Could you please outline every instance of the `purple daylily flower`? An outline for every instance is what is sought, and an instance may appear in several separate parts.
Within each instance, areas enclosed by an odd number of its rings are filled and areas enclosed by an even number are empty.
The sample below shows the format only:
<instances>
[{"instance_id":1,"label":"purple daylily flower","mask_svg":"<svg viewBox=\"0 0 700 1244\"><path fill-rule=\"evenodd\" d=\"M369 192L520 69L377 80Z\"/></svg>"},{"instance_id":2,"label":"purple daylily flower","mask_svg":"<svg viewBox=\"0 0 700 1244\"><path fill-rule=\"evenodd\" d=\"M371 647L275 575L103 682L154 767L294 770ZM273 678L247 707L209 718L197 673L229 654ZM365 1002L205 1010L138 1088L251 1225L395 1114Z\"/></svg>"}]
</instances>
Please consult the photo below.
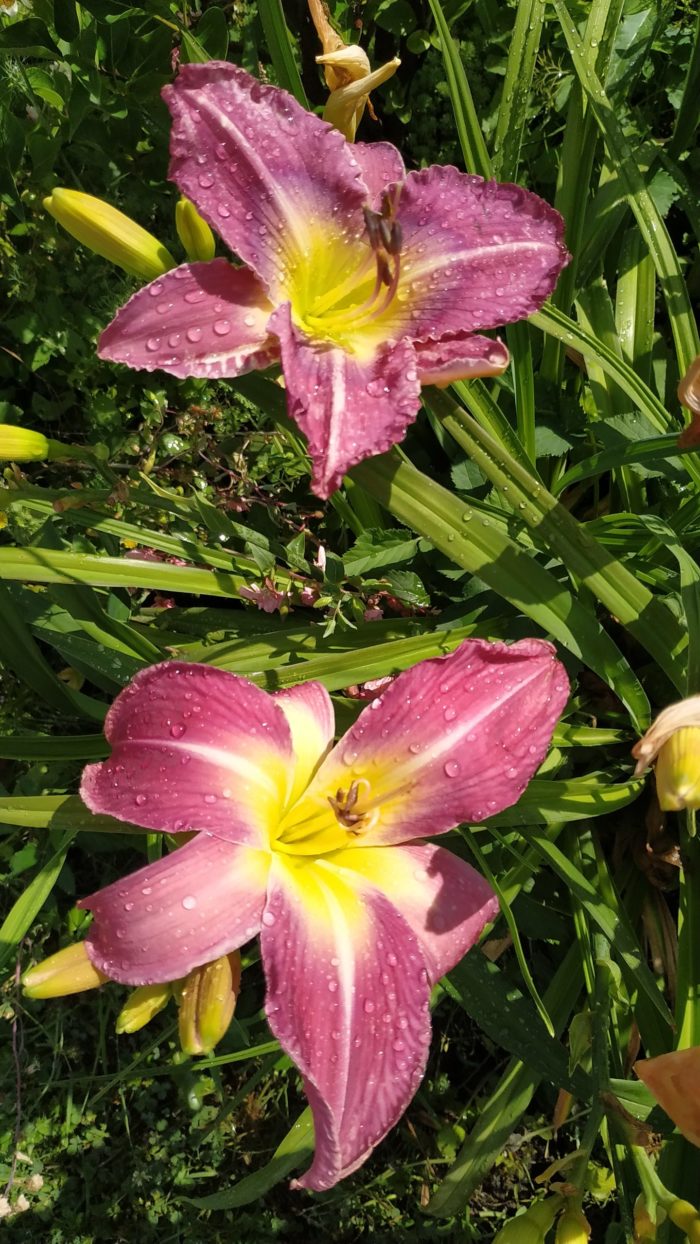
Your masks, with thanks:
<instances>
[{"instance_id":1,"label":"purple daylily flower","mask_svg":"<svg viewBox=\"0 0 700 1244\"><path fill-rule=\"evenodd\" d=\"M542 761L568 694L568 679L550 644L532 638L513 645L469 639L448 656L425 661L398 676L362 713L335 748L332 701L321 684L312 682L270 695L244 679L212 667L172 662L146 669L118 696L105 721L112 757L85 770L80 794L89 808L157 831L196 833L182 848L80 902L95 914L85 947L94 966L115 980L134 985L172 981L240 946L260 932L269 1026L300 1070L315 1119L315 1160L297 1186L325 1190L356 1169L402 1114L423 1076L430 1038L430 986L460 960L498 908L486 881L458 856L420 839L494 814L514 803Z\"/></svg>"},{"instance_id":2,"label":"purple daylily flower","mask_svg":"<svg viewBox=\"0 0 700 1244\"><path fill-rule=\"evenodd\" d=\"M231 377L281 361L290 414L307 437L314 468L313 489L326 498L351 466L399 441L420 409L420 385L501 373L509 362L506 346L479 333L532 314L552 291L567 259L561 216L537 196L515 185L486 182L447 165L406 173L399 151L387 143L353 144L279 88L265 86L231 63L186 64L163 94L173 116L170 177L246 266L238 268L222 258L176 267L134 295L100 337L99 356L149 370L161 369L178 376Z\"/></svg>"}]
</instances>

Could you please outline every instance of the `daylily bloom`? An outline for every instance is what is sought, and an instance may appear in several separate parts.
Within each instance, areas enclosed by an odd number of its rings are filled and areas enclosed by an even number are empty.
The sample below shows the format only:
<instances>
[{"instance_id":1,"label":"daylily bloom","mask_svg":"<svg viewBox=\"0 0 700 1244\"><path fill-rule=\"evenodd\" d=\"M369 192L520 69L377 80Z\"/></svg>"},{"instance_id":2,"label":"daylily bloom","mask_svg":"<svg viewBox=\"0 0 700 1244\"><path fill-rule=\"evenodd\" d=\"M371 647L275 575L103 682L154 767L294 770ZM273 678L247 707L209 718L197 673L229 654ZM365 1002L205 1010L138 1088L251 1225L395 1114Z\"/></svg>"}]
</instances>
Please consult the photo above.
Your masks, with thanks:
<instances>
[{"instance_id":1,"label":"daylily bloom","mask_svg":"<svg viewBox=\"0 0 700 1244\"><path fill-rule=\"evenodd\" d=\"M111 759L86 767L80 792L88 807L163 833L196 832L173 853L81 901L95 915L85 945L93 965L113 979L135 985L174 980L260 935L269 1027L300 1070L314 1115L317 1154L297 1186L326 1189L358 1167L404 1111L421 1080L428 1052L430 987L471 947L498 907L490 887L470 866L441 847L415 840L445 832L464 820L479 821L514 803L542 760L568 693L567 677L548 642L532 639L508 645L469 639L450 655L423 662L402 674L365 710L335 748L331 698L320 683L311 682L270 695L241 677L207 666L169 662L141 671L115 701L105 720Z\"/></svg>"},{"instance_id":2,"label":"daylily bloom","mask_svg":"<svg viewBox=\"0 0 700 1244\"><path fill-rule=\"evenodd\" d=\"M551 292L567 259L561 217L538 197L518 186L488 182L446 166L406 173L400 153L388 143L348 144L338 131L301 107L287 92L263 85L232 63L187 64L163 94L173 116L170 177L246 267L234 266L223 258L178 267L134 294L99 338L99 356L147 370L163 369L177 376L231 377L281 361L290 415L306 435L314 467L313 488L320 497L329 496L352 465L399 442L420 408L420 385L501 373L509 362L505 345L478 332L532 314Z\"/></svg>"},{"instance_id":3,"label":"daylily bloom","mask_svg":"<svg viewBox=\"0 0 700 1244\"><path fill-rule=\"evenodd\" d=\"M669 706L660 713L645 734L632 749L632 754L637 760L635 776L639 775L654 762L657 793L662 810L673 811L700 807L700 695L696 695Z\"/></svg>"},{"instance_id":4,"label":"daylily bloom","mask_svg":"<svg viewBox=\"0 0 700 1244\"><path fill-rule=\"evenodd\" d=\"M637 1061L634 1065L634 1070L685 1138L695 1145L700 1147L700 1045Z\"/></svg>"}]
</instances>

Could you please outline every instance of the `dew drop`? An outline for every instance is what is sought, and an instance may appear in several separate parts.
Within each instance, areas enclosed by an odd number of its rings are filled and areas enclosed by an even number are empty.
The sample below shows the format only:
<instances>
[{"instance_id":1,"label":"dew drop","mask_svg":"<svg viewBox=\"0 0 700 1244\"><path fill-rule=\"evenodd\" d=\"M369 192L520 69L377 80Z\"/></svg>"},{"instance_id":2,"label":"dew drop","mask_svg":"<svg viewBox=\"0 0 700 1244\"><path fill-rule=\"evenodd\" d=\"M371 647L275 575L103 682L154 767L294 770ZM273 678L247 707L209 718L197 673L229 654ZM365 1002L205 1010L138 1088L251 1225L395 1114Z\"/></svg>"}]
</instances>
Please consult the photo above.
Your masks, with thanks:
<instances>
[{"instance_id":1,"label":"dew drop","mask_svg":"<svg viewBox=\"0 0 700 1244\"><path fill-rule=\"evenodd\" d=\"M140 793L135 796L135 804L140 807L144 805L147 801L148 797L145 793Z\"/></svg>"},{"instance_id":2,"label":"dew drop","mask_svg":"<svg viewBox=\"0 0 700 1244\"><path fill-rule=\"evenodd\" d=\"M460 766L458 762L454 760L449 760L444 765L444 771L447 777L454 778L460 773Z\"/></svg>"},{"instance_id":3,"label":"dew drop","mask_svg":"<svg viewBox=\"0 0 700 1244\"><path fill-rule=\"evenodd\" d=\"M195 896L191 895L188 895L182 898L182 907L186 910L193 910L197 905L197 900Z\"/></svg>"},{"instance_id":4,"label":"dew drop","mask_svg":"<svg viewBox=\"0 0 700 1244\"><path fill-rule=\"evenodd\" d=\"M375 1009L375 1003L370 999L366 999L363 1004L363 1009L366 1015L370 1015L374 1013Z\"/></svg>"},{"instance_id":5,"label":"dew drop","mask_svg":"<svg viewBox=\"0 0 700 1244\"><path fill-rule=\"evenodd\" d=\"M444 708L443 714L445 721L450 721L454 720L457 714L455 709L451 707Z\"/></svg>"},{"instance_id":6,"label":"dew drop","mask_svg":"<svg viewBox=\"0 0 700 1244\"><path fill-rule=\"evenodd\" d=\"M225 319L221 319L216 321L213 326L213 332L219 336L226 336L231 330L231 325L229 320Z\"/></svg>"},{"instance_id":7,"label":"dew drop","mask_svg":"<svg viewBox=\"0 0 700 1244\"><path fill-rule=\"evenodd\" d=\"M214 183L214 176L210 173L203 173L198 178L198 183L200 187L206 189L211 187Z\"/></svg>"},{"instance_id":8,"label":"dew drop","mask_svg":"<svg viewBox=\"0 0 700 1244\"><path fill-rule=\"evenodd\" d=\"M202 335L202 330L198 327L191 327L186 330L186 337L191 343L195 343L199 341Z\"/></svg>"},{"instance_id":9,"label":"dew drop","mask_svg":"<svg viewBox=\"0 0 700 1244\"><path fill-rule=\"evenodd\" d=\"M275 916L273 912L266 910L262 916L262 923L267 927L272 927L275 923Z\"/></svg>"},{"instance_id":10,"label":"dew drop","mask_svg":"<svg viewBox=\"0 0 700 1244\"><path fill-rule=\"evenodd\" d=\"M247 313L244 318L244 324L248 327L253 327L255 324L255 316L251 313Z\"/></svg>"},{"instance_id":11,"label":"dew drop","mask_svg":"<svg viewBox=\"0 0 700 1244\"><path fill-rule=\"evenodd\" d=\"M149 352L153 352L157 351L160 345L160 339L158 338L152 337L147 339L146 343L146 347Z\"/></svg>"}]
</instances>

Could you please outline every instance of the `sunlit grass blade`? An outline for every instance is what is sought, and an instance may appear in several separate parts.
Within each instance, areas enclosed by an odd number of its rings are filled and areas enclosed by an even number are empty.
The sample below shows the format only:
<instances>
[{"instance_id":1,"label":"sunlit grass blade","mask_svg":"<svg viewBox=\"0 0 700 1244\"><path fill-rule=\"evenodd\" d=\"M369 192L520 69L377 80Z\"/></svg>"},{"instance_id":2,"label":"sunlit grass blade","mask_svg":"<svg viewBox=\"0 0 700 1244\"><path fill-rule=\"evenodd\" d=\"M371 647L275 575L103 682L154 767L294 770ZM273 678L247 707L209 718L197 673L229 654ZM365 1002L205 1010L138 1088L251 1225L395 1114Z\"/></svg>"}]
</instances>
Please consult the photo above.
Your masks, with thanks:
<instances>
[{"instance_id":1,"label":"sunlit grass blade","mask_svg":"<svg viewBox=\"0 0 700 1244\"><path fill-rule=\"evenodd\" d=\"M297 66L292 41L286 23L281 0L259 0L258 11L265 36L266 43L272 59L279 85L290 92L302 106L308 108L308 102Z\"/></svg>"},{"instance_id":2,"label":"sunlit grass blade","mask_svg":"<svg viewBox=\"0 0 700 1244\"><path fill-rule=\"evenodd\" d=\"M581 658L615 689L638 724L648 719L648 704L645 694L624 657L593 614L532 557L486 518L478 517L474 510L395 455L381 455L355 469L354 474L395 516L418 533L425 536L454 562L482 578L499 595L508 600L571 651Z\"/></svg>"},{"instance_id":3,"label":"sunlit grass blade","mask_svg":"<svg viewBox=\"0 0 700 1244\"><path fill-rule=\"evenodd\" d=\"M682 376L700 350L700 339L678 258L664 221L638 167L628 140L594 69L584 54L578 32L564 0L552 0L567 42L574 67L594 113L611 157L615 162L625 186L629 203L653 259L666 304L677 355L679 372Z\"/></svg>"},{"instance_id":4,"label":"sunlit grass blade","mask_svg":"<svg viewBox=\"0 0 700 1244\"><path fill-rule=\"evenodd\" d=\"M519 0L510 43L502 94L493 143L493 175L503 181L516 181L524 129L527 122L532 79L536 64L545 12L544 0Z\"/></svg>"},{"instance_id":5,"label":"sunlit grass blade","mask_svg":"<svg viewBox=\"0 0 700 1244\"><path fill-rule=\"evenodd\" d=\"M14 904L0 927L0 968L4 968L17 946L29 929L50 893L64 864L70 843L77 832L76 828L68 828L60 835L57 846Z\"/></svg>"},{"instance_id":6,"label":"sunlit grass blade","mask_svg":"<svg viewBox=\"0 0 700 1244\"><path fill-rule=\"evenodd\" d=\"M432 389L426 396L427 401L456 439L491 482L505 494L532 531L565 565L570 573L586 585L614 616L618 617L655 658L679 688L683 685L684 669L681 657L688 640L672 613L645 588L627 567L612 558L556 499L543 487L492 437L443 392Z\"/></svg>"},{"instance_id":7,"label":"sunlit grass blade","mask_svg":"<svg viewBox=\"0 0 700 1244\"><path fill-rule=\"evenodd\" d=\"M521 1060L516 1059L511 1062L496 1088L487 1101L480 1106L477 1119L455 1162L429 1202L426 1213L436 1217L450 1217L461 1211L494 1164L521 1117L527 1109L542 1078L538 1072ZM581 979L578 970L578 949L572 945L558 968L544 996L545 1004L552 1018L557 1036L561 1033L575 1004L581 988Z\"/></svg>"},{"instance_id":8,"label":"sunlit grass blade","mask_svg":"<svg viewBox=\"0 0 700 1244\"><path fill-rule=\"evenodd\" d=\"M238 598L239 588L248 582L245 578L220 571L169 565L161 563L52 550L33 547L29 548L3 548L0 552L0 579L34 583L84 584L92 586L123 587L144 587L167 592L178 592Z\"/></svg>"},{"instance_id":9,"label":"sunlit grass blade","mask_svg":"<svg viewBox=\"0 0 700 1244\"><path fill-rule=\"evenodd\" d=\"M491 162L476 111L464 66L446 20L439 0L430 0L430 5L438 32L445 66L448 88L455 118L455 124L467 171L488 178L492 175Z\"/></svg>"},{"instance_id":10,"label":"sunlit grass blade","mask_svg":"<svg viewBox=\"0 0 700 1244\"><path fill-rule=\"evenodd\" d=\"M230 1209L256 1202L275 1185L308 1160L314 1148L314 1132L311 1111L308 1107L303 1111L276 1150L271 1160L257 1171L241 1180L230 1189L201 1198L182 1198L201 1209L214 1210Z\"/></svg>"}]
</instances>

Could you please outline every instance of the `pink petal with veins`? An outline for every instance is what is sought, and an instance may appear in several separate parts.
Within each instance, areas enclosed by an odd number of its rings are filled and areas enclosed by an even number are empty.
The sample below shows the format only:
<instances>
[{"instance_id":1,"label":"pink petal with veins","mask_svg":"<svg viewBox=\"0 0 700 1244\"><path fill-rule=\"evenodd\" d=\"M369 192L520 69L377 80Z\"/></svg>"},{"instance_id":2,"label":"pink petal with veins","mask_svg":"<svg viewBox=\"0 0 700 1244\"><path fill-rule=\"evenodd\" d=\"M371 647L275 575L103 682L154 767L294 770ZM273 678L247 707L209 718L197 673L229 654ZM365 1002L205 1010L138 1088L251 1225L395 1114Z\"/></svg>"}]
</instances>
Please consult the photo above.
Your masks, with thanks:
<instances>
[{"instance_id":1,"label":"pink petal with veins","mask_svg":"<svg viewBox=\"0 0 700 1244\"><path fill-rule=\"evenodd\" d=\"M223 62L183 65L173 85L164 88L163 96L172 114L170 177L227 244L263 280L273 300L279 300L315 229L336 229L359 238L364 230L362 207L368 196L351 148L340 133L301 106L285 91L262 84L237 66Z\"/></svg>"},{"instance_id":2,"label":"pink petal with veins","mask_svg":"<svg viewBox=\"0 0 700 1244\"><path fill-rule=\"evenodd\" d=\"M133 985L175 981L196 967L245 944L259 932L270 859L269 853L227 842L204 832L169 855L79 901L78 906L93 912L94 918L85 946L92 963L114 980Z\"/></svg>"},{"instance_id":3,"label":"pink petal with veins","mask_svg":"<svg viewBox=\"0 0 700 1244\"><path fill-rule=\"evenodd\" d=\"M267 367L280 356L276 341L268 336L267 325L272 307L260 282L249 269L233 267L225 258L205 263L186 264L172 270L135 293L119 311L100 337L98 351L100 357L149 371L160 369L180 377L197 376L208 378L237 376L254 369Z\"/></svg>"},{"instance_id":4,"label":"pink petal with veins","mask_svg":"<svg viewBox=\"0 0 700 1244\"><path fill-rule=\"evenodd\" d=\"M271 870L267 905L262 918L261 947L267 982L266 1009L270 1027L301 1072L314 1117L316 1149L312 1167L295 1185L319 1191L329 1188L359 1167L408 1106L424 1073L430 1037L428 975L418 942L410 927L384 896L358 876L326 860L306 861L302 869L277 854Z\"/></svg>"},{"instance_id":5,"label":"pink petal with veins","mask_svg":"<svg viewBox=\"0 0 700 1244\"><path fill-rule=\"evenodd\" d=\"M388 335L400 336L408 332L414 340L436 340L448 334L460 334L496 327L533 314L553 291L560 272L570 258L563 241L564 223L560 215L540 198L519 186L486 181L448 166L433 166L418 172L409 172L400 194L397 217L402 230L401 283L408 295L404 304L396 300L382 319Z\"/></svg>"},{"instance_id":6,"label":"pink petal with veins","mask_svg":"<svg viewBox=\"0 0 700 1244\"><path fill-rule=\"evenodd\" d=\"M345 473L365 457L382 452L401 439L420 406L420 390L414 349L408 340L381 347L369 361L364 363L341 348L313 341L293 325L288 304L279 308L270 319L270 328L280 340L289 412L307 438L314 469L312 487L318 496L327 497L339 486Z\"/></svg>"},{"instance_id":7,"label":"pink petal with veins","mask_svg":"<svg viewBox=\"0 0 700 1244\"><path fill-rule=\"evenodd\" d=\"M310 851L324 820L332 837L324 833L325 850L346 839L348 832L328 819L327 793L359 783L360 795L355 811L365 814L357 829L364 846L387 845L445 832L462 822L479 822L514 804L546 755L554 728L570 694L567 676L550 643L530 638L511 645L468 639L448 656L427 660L400 674L379 698L369 705L329 755L300 801L286 819L282 837L299 850Z\"/></svg>"},{"instance_id":8,"label":"pink petal with veins","mask_svg":"<svg viewBox=\"0 0 700 1244\"><path fill-rule=\"evenodd\" d=\"M113 749L109 760L85 768L81 785L81 797L92 811L105 813L152 830L170 832L205 830L234 843L265 847L279 819L293 775L293 758L290 733L284 714L273 698L245 679L205 665L166 662L141 671L114 701L106 717L105 734Z\"/></svg>"},{"instance_id":9,"label":"pink petal with veins","mask_svg":"<svg viewBox=\"0 0 700 1244\"><path fill-rule=\"evenodd\" d=\"M420 843L388 848L349 848L335 853L329 858L337 865L359 874L386 896L409 924L419 941L432 985L453 968L475 944L487 923L494 920L498 914L498 901L490 886L474 868L451 852L437 845Z\"/></svg>"}]
</instances>

